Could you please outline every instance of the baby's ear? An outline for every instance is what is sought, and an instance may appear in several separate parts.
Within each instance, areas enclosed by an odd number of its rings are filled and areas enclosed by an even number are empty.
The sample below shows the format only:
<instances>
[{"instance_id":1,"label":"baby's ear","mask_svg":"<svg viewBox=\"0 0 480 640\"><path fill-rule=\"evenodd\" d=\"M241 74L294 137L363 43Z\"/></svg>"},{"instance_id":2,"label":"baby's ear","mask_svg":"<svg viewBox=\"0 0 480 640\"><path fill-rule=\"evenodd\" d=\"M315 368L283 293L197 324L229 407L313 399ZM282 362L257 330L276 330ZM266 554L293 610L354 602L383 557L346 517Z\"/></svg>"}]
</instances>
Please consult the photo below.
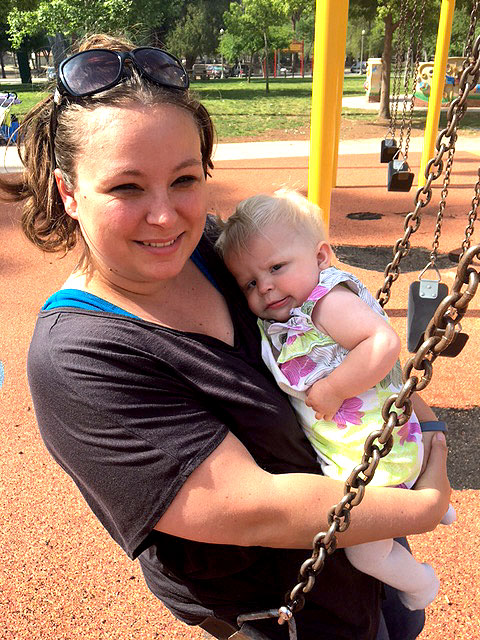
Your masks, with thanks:
<instances>
[{"instance_id":1,"label":"baby's ear","mask_svg":"<svg viewBox=\"0 0 480 640\"><path fill-rule=\"evenodd\" d=\"M317 246L317 259L318 265L321 270L325 269L331 266L333 254L332 250L328 242L322 240Z\"/></svg>"}]
</instances>

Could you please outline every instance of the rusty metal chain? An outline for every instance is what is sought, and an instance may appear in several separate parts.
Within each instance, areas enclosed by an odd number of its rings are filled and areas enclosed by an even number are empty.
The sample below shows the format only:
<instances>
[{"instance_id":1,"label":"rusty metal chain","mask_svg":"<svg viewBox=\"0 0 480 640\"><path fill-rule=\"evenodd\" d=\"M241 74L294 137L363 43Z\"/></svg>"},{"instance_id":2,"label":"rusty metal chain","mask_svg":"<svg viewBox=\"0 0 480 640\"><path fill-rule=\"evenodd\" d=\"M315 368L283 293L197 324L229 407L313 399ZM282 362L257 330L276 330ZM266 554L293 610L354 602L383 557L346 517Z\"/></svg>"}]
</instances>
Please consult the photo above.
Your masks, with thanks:
<instances>
[{"instance_id":1,"label":"rusty metal chain","mask_svg":"<svg viewBox=\"0 0 480 640\"><path fill-rule=\"evenodd\" d=\"M407 423L412 413L412 402L410 396L417 391L421 391L427 387L433 376L433 362L454 340L460 330L460 322L467 310L470 302L475 295L480 281L480 273L470 266L473 260L480 257L480 244L468 249L459 263L455 280L450 294L442 301L425 332L425 340L414 355L407 361L403 369L403 377L404 383L402 389L388 398L382 409L383 426L370 434L365 443L361 462L352 471L344 486L344 494L341 500L328 511L328 530L317 534L313 540L313 553L302 565L299 572L298 582L287 596L286 607L294 614L304 606L305 596L313 587L317 575L323 568L327 556L336 550L336 534L345 531L350 523L351 510L360 503L381 459L388 454L393 445L393 430Z\"/></svg>"},{"instance_id":2,"label":"rusty metal chain","mask_svg":"<svg viewBox=\"0 0 480 640\"><path fill-rule=\"evenodd\" d=\"M445 174L441 194L434 233L434 237L432 245L432 250L430 254L430 259L429 266L434 267L437 259L444 212L446 205L446 201L448 194L448 190L450 183L451 172L453 164L455 149L455 141L448 151L447 164L446 162Z\"/></svg>"},{"instance_id":3,"label":"rusty metal chain","mask_svg":"<svg viewBox=\"0 0 480 640\"><path fill-rule=\"evenodd\" d=\"M473 0L472 6L472 10L470 14L470 19L469 32L467 37L465 46L463 52L464 57L468 58L472 49L473 39L474 41L476 27L478 16L478 11L480 4L480 0Z\"/></svg>"},{"instance_id":4,"label":"rusty metal chain","mask_svg":"<svg viewBox=\"0 0 480 640\"><path fill-rule=\"evenodd\" d=\"M420 226L422 209L429 204L432 198L432 182L442 175L444 154L455 148L455 144L457 136L457 128L466 110L466 101L471 90L478 83L480 76L480 35L474 42L472 53L468 57L468 61L461 75L459 83L459 96L453 100L447 112L447 125L439 134L436 141L436 155L427 164L425 170L426 181L424 186L418 189L414 199L415 210L406 215L404 226L404 235L395 244L393 252L393 260L387 266L384 272L385 279L383 285L377 292L376 296L380 305L384 307L390 299L391 291L391 285L398 279L400 272L399 263L410 252L410 236L417 231Z\"/></svg>"},{"instance_id":5,"label":"rusty metal chain","mask_svg":"<svg viewBox=\"0 0 480 640\"><path fill-rule=\"evenodd\" d=\"M402 58L402 53L405 49L407 16L408 2L401 2L398 32L398 42L395 57L395 68L393 90L393 105L390 111L390 122L387 137L394 139L396 130L398 113L400 82L401 75L400 70Z\"/></svg>"},{"instance_id":6,"label":"rusty metal chain","mask_svg":"<svg viewBox=\"0 0 480 640\"><path fill-rule=\"evenodd\" d=\"M328 511L328 530L317 534L314 538L312 555L300 567L298 582L287 596L285 612L279 617L279 621L286 620L304 607L305 596L313 587L317 576L323 569L327 557L336 550L336 534L345 531L350 523L351 510L362 501L366 487L371 481L381 459L389 453L393 445L393 430L407 423L412 413L411 395L426 388L432 379L434 361L454 340L460 330L460 322L476 292L480 281L480 273L470 266L475 258L480 258L480 244L466 250L457 267L457 274L451 292L439 305L424 334L424 341L417 351L406 363L403 369L403 388L388 398L382 409L383 426L371 433L365 442L362 460L352 471L344 486L344 494L341 500ZM420 210L430 202L432 195L432 182L441 175L443 167L442 158L445 152L455 148L457 126L466 109L466 100L471 88L477 84L480 76L480 35L475 42L470 60L461 76L459 97L452 102L447 114L447 126L439 135L436 143L437 153L434 159L430 160L425 170L426 184L418 190L415 199L415 211L406 216L404 237L396 243L394 251L397 271L391 269L392 263L387 267L384 287L379 292L390 298L390 284L399 276L398 263L402 257L408 253L410 246L409 237L420 227ZM449 144L443 141L449 137Z\"/></svg>"},{"instance_id":7,"label":"rusty metal chain","mask_svg":"<svg viewBox=\"0 0 480 640\"><path fill-rule=\"evenodd\" d=\"M413 54L412 45L415 33L415 29L417 24L418 15L417 6L417 0L413 0L412 15L413 19L412 20L410 36L408 40L409 42L405 63L404 84L404 92L402 110L402 118L400 127L399 142L399 149L402 149L404 131L406 124L407 103L409 92L410 73L411 65L410 59Z\"/></svg>"},{"instance_id":8,"label":"rusty metal chain","mask_svg":"<svg viewBox=\"0 0 480 640\"><path fill-rule=\"evenodd\" d=\"M418 34L415 53L415 62L412 77L413 86L410 99L410 103L408 123L405 144L404 157L407 161L408 156L411 132L412 128L414 105L415 107L415 95L417 80L421 51L423 44L423 37L424 19L426 7L426 0L423 0L421 5L420 16L416 27Z\"/></svg>"},{"instance_id":9,"label":"rusty metal chain","mask_svg":"<svg viewBox=\"0 0 480 640\"><path fill-rule=\"evenodd\" d=\"M478 179L476 184L474 188L474 194L472 198L471 207L470 211L468 215L468 222L467 226L465 230L465 238L462 244L462 252L460 255L460 259L461 259L470 246L471 238L473 234L474 230L474 225L477 218L477 212L478 206L480 202L480 166L477 171Z\"/></svg>"}]
</instances>

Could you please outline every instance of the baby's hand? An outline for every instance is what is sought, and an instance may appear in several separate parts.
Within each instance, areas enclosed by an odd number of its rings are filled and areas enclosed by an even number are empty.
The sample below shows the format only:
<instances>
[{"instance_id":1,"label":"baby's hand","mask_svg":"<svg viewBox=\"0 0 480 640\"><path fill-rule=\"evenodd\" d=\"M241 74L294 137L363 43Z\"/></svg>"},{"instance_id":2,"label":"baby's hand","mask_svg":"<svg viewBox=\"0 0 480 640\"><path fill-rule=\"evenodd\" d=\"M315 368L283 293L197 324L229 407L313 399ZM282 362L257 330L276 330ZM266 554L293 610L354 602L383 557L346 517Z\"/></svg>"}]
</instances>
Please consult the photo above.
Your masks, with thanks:
<instances>
[{"instance_id":1,"label":"baby's hand","mask_svg":"<svg viewBox=\"0 0 480 640\"><path fill-rule=\"evenodd\" d=\"M315 413L315 417L319 420L331 421L343 403L344 398L337 395L335 391L328 381L328 377L314 383L306 392L306 397L305 404L313 409Z\"/></svg>"}]
</instances>

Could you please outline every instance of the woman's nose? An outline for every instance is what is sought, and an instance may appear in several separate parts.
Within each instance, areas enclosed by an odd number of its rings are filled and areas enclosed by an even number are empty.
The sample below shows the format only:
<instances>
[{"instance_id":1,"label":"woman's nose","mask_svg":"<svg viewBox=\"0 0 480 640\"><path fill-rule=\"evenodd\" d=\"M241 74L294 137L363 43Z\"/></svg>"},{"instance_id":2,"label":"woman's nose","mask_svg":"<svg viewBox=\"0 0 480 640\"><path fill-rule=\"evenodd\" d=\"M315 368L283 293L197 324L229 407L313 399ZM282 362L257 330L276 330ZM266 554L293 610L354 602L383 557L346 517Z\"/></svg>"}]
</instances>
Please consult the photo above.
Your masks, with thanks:
<instances>
[{"instance_id":1,"label":"woman's nose","mask_svg":"<svg viewBox=\"0 0 480 640\"><path fill-rule=\"evenodd\" d=\"M148 202L148 210L146 215L146 219L148 223L153 225L168 226L175 222L177 217L177 213L174 204L166 193L161 192L154 195Z\"/></svg>"}]
</instances>

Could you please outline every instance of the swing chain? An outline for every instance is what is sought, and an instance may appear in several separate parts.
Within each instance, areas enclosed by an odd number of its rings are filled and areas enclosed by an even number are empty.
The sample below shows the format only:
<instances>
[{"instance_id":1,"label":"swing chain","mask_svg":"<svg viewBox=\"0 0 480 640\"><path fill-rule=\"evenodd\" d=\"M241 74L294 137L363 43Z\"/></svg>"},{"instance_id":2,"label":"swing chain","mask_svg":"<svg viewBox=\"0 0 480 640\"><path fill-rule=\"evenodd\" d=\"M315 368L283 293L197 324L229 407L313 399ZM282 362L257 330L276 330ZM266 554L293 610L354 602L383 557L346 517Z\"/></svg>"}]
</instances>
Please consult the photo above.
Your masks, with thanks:
<instances>
[{"instance_id":1,"label":"swing chain","mask_svg":"<svg viewBox=\"0 0 480 640\"><path fill-rule=\"evenodd\" d=\"M390 120L389 129L387 133L387 137L390 135L392 139L394 139L396 130L399 99L400 83L400 77L401 55L405 48L407 15L408 3L406 2L401 2L398 35L398 43L395 56L395 66L393 90L393 94L394 98L393 107L390 111Z\"/></svg>"},{"instance_id":2,"label":"swing chain","mask_svg":"<svg viewBox=\"0 0 480 640\"><path fill-rule=\"evenodd\" d=\"M406 124L406 118L407 100L409 93L409 86L411 62L409 57L413 56L412 43L418 20L417 15L417 0L413 0L412 14L413 18L411 29L410 39L408 39L409 43L406 55L404 78L404 98L402 108L402 117L399 136L399 149L402 149L404 131Z\"/></svg>"},{"instance_id":3,"label":"swing chain","mask_svg":"<svg viewBox=\"0 0 480 640\"><path fill-rule=\"evenodd\" d=\"M457 137L457 128L466 110L466 101L471 90L478 83L480 76L480 35L475 40L472 51L465 62L459 85L459 96L453 100L447 112L447 126L439 134L436 141L436 156L428 161L425 170L426 181L424 186L418 189L414 199L415 210L405 216L404 229L404 236L396 242L393 252L393 260L387 266L384 272L385 279L383 285L377 292L376 297L380 305L384 307L390 299L391 293L391 286L398 278L400 274L399 262L410 252L410 236L418 230L421 222L421 209L429 204L433 195L432 183L442 175L443 169L443 156L447 151L451 157L455 151L455 145ZM476 7L480 4L480 0L476 0Z\"/></svg>"},{"instance_id":4,"label":"swing chain","mask_svg":"<svg viewBox=\"0 0 480 640\"><path fill-rule=\"evenodd\" d=\"M415 26L415 30L417 31L418 35L415 52L415 62L412 76L413 86L410 101L409 116L405 144L404 158L407 160L408 156L413 117L413 113L415 104L415 94L421 50L423 43L423 29L426 6L426 0L423 0L421 7L420 16Z\"/></svg>"},{"instance_id":5,"label":"swing chain","mask_svg":"<svg viewBox=\"0 0 480 640\"><path fill-rule=\"evenodd\" d=\"M477 21L478 11L480 3L480 0L474 0L470 17L470 22L469 31L463 53L464 57L468 58L470 54L472 48L472 44L474 39Z\"/></svg>"},{"instance_id":6,"label":"swing chain","mask_svg":"<svg viewBox=\"0 0 480 640\"><path fill-rule=\"evenodd\" d=\"M431 254L430 255L430 263L431 267L434 267L438 254L439 244L444 214L450 181L451 172L453 164L455 149L454 145L449 149L441 195L435 228Z\"/></svg>"},{"instance_id":7,"label":"swing chain","mask_svg":"<svg viewBox=\"0 0 480 640\"><path fill-rule=\"evenodd\" d=\"M433 374L433 362L453 341L460 330L460 322L467 310L469 304L475 295L480 281L480 273L471 266L473 259L480 258L480 244L466 250L459 263L451 294L444 299L437 309L425 332L425 340L417 351L406 363L403 369L403 388L388 398L382 409L382 417L384 421L382 428L371 433L366 440L361 463L354 468L344 486L344 494L341 500L329 510L327 518L329 526L327 532L320 532L313 538L313 553L302 565L299 572L298 582L286 598L285 609L293 614L301 610L305 602L305 594L312 590L317 576L323 568L327 557L336 550L336 534L344 531L349 527L352 508L360 503L363 498L366 486L372 479L381 458L388 455L393 445L393 432L395 428L405 425L411 417L413 407L410 396L415 392L423 390L431 381ZM463 285L467 285L466 291L462 292Z\"/></svg>"},{"instance_id":8,"label":"swing chain","mask_svg":"<svg viewBox=\"0 0 480 640\"><path fill-rule=\"evenodd\" d=\"M477 182L474 188L474 195L472 198L471 209L468 216L468 222L467 226L465 230L465 238L462 244L462 252L460 255L460 259L462 258L465 252L469 249L471 240L474 230L474 225L477 218L477 212L478 206L480 202L480 166L477 172L478 176Z\"/></svg>"}]
</instances>

